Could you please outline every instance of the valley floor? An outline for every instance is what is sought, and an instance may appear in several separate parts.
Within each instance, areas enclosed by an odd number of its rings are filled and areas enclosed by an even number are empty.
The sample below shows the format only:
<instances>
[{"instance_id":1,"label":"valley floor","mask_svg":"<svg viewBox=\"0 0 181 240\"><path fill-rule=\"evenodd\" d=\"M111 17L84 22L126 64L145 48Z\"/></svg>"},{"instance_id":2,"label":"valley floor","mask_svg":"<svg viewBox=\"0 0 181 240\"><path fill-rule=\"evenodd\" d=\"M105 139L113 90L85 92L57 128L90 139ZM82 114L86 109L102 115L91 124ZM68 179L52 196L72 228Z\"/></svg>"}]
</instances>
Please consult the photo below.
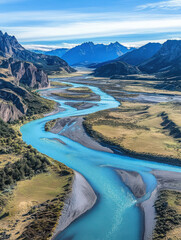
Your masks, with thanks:
<instances>
[{"instance_id":1,"label":"valley floor","mask_svg":"<svg viewBox=\"0 0 181 240\"><path fill-rule=\"evenodd\" d=\"M74 121L77 125L80 132L84 132L80 138L70 134L71 128L66 129L63 135L86 146L97 150L97 143L102 151L113 151L117 153L123 154L123 153L145 159L155 161L181 166L181 126L180 122L181 116L181 92L165 90L156 88L160 82L147 79L145 80L125 80L97 78L90 76L85 80L82 78L78 79L74 78L72 82L93 85L97 86L120 102L119 108L98 112L85 117L83 122L82 117L74 119L73 118L67 119L67 123ZM152 238L156 240L161 239L178 240L180 235L181 217L180 207L181 203L179 183L181 176L178 176L179 181L174 185L174 176L165 173L164 177L157 173L156 177L159 185L151 201L144 205L145 215L146 219L151 210L153 213L152 220L152 224L146 220L147 228L149 228L147 235L151 240L150 233L152 233L152 226L156 225ZM55 122L52 131L57 133L62 129L61 122L64 120L62 119ZM155 215L154 209L150 210L155 201L156 223L154 219ZM169 215L170 211L175 213L174 219ZM159 211L165 209L164 216ZM93 137L89 142L88 137ZM160 226L160 220L162 223Z\"/></svg>"}]
</instances>

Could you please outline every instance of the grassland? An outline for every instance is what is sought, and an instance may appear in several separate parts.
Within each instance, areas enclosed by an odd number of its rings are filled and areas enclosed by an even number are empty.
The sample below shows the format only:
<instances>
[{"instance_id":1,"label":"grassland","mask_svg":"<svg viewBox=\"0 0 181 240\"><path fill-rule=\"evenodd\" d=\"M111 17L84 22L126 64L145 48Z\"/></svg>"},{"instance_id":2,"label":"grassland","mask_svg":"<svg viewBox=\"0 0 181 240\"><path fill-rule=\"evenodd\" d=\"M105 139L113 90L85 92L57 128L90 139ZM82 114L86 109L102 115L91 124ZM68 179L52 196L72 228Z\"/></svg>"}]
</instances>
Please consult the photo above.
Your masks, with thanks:
<instances>
[{"instance_id":1,"label":"grassland","mask_svg":"<svg viewBox=\"0 0 181 240\"><path fill-rule=\"evenodd\" d=\"M84 125L89 133L98 140L117 147L129 154L135 155L152 157L166 159L170 159L171 164L173 159L181 160L181 133L180 135L181 125L180 121L181 117L181 105L176 103L169 103L151 104L139 103L123 102L120 108L103 111L87 116Z\"/></svg>"},{"instance_id":2,"label":"grassland","mask_svg":"<svg viewBox=\"0 0 181 240\"><path fill-rule=\"evenodd\" d=\"M71 92L84 93L93 93L93 92L90 88L86 87L79 87L75 88L71 87L73 88L66 89Z\"/></svg>"},{"instance_id":3,"label":"grassland","mask_svg":"<svg viewBox=\"0 0 181 240\"><path fill-rule=\"evenodd\" d=\"M72 87L72 85L70 84L59 82L55 81L51 81L50 84L51 86L55 87L59 86L58 87L60 86L61 87Z\"/></svg>"},{"instance_id":4,"label":"grassland","mask_svg":"<svg viewBox=\"0 0 181 240\"><path fill-rule=\"evenodd\" d=\"M64 93L52 93L52 95L62 98L69 99L76 99L74 100L78 99L79 101L79 99L90 98L91 95L89 94L76 94L76 95Z\"/></svg>"},{"instance_id":5,"label":"grassland","mask_svg":"<svg viewBox=\"0 0 181 240\"><path fill-rule=\"evenodd\" d=\"M176 191L166 190L162 190L159 195L157 200L155 203L155 207L157 215L156 220L156 225L153 236L153 240L161 240L159 239L168 240L180 240L181 234L181 193Z\"/></svg>"}]
</instances>

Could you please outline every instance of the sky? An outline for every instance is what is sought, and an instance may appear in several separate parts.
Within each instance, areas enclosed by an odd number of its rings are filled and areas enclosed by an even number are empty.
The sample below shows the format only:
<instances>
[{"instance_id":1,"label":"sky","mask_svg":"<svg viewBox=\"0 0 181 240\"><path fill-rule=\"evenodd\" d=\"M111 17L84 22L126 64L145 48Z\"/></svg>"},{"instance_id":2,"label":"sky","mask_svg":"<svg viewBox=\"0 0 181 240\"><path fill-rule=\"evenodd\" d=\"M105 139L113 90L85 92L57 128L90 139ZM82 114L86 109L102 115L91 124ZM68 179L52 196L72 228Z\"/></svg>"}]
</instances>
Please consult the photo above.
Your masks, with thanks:
<instances>
[{"instance_id":1,"label":"sky","mask_svg":"<svg viewBox=\"0 0 181 240\"><path fill-rule=\"evenodd\" d=\"M138 47L149 42L163 42L169 39L181 39L181 0L165 0L161 1L151 0L0 0L0 30L9 34L15 35L21 44L28 48L41 49L48 50L62 47L66 47L70 48L83 42L92 41L96 43L101 43L108 44L117 41L127 46L134 46Z\"/></svg>"}]
</instances>

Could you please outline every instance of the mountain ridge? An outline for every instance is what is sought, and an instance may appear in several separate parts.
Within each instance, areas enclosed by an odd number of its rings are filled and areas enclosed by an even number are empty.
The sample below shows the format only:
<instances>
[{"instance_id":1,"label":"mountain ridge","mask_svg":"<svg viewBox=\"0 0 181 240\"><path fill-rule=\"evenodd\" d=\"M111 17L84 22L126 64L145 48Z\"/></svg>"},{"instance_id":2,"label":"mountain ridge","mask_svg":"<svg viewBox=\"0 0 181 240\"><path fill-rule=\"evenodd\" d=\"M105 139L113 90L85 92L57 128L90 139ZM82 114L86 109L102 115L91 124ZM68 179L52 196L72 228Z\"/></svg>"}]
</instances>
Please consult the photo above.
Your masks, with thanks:
<instances>
[{"instance_id":1,"label":"mountain ridge","mask_svg":"<svg viewBox=\"0 0 181 240\"><path fill-rule=\"evenodd\" d=\"M117 42L113 43L108 44L110 45L99 44L95 44L92 42L86 42L82 44L75 47L71 49L61 57L71 65L88 65L93 63L97 63L114 59L132 50L124 46Z\"/></svg>"},{"instance_id":2,"label":"mountain ridge","mask_svg":"<svg viewBox=\"0 0 181 240\"><path fill-rule=\"evenodd\" d=\"M181 75L181 40L167 40L162 46L162 48L151 58L145 62L140 65L139 68L143 71L149 74L158 74L159 76L168 77L176 77Z\"/></svg>"}]
</instances>

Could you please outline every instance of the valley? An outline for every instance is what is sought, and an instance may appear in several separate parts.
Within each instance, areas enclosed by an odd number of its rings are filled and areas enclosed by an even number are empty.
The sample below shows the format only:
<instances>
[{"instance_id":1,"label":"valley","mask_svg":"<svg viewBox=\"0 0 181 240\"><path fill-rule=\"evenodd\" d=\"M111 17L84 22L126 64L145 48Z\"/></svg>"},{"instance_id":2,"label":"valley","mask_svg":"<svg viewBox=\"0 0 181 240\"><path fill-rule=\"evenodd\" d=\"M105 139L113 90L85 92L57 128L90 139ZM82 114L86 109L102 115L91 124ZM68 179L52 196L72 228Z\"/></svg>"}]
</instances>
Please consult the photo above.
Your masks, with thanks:
<instances>
[{"instance_id":1,"label":"valley","mask_svg":"<svg viewBox=\"0 0 181 240\"><path fill-rule=\"evenodd\" d=\"M106 45L87 42L70 49L59 49L51 51L47 55L42 52L35 52L27 50L18 42L16 38L0 31L0 157L0 238L13 240L17 239L26 240L32 239L43 240L47 239L62 240L73 239L77 240L108 239L144 240L179 239L181 224L180 220L181 142L181 132L180 53L180 41L169 40L162 44L158 43L149 43L139 48L131 48L123 46L117 42Z\"/></svg>"}]
</instances>

